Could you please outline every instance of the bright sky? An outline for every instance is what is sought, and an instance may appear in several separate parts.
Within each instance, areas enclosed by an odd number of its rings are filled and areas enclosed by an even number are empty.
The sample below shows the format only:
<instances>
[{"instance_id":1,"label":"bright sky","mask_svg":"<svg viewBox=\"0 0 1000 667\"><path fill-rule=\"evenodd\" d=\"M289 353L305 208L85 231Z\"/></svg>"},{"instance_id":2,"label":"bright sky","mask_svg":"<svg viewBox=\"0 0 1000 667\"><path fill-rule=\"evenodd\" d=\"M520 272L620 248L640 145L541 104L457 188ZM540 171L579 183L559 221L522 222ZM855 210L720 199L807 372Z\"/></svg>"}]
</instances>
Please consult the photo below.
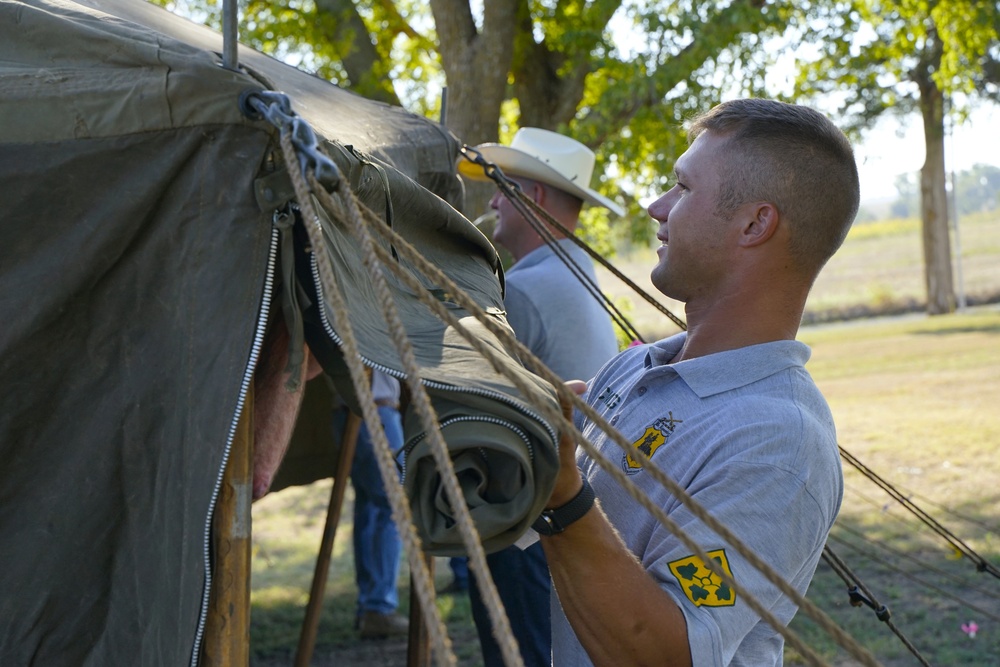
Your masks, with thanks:
<instances>
[{"instance_id":1,"label":"bright sky","mask_svg":"<svg viewBox=\"0 0 1000 667\"><path fill-rule=\"evenodd\" d=\"M895 196L894 180L898 174L919 171L925 157L922 122L916 113L906 117L904 125L892 117L884 117L874 129L867 132L855 149L859 167L862 201ZM946 169L958 172L966 170L979 163L1000 167L1000 107L983 105L962 125L955 128L954 134L945 140Z\"/></svg>"}]
</instances>

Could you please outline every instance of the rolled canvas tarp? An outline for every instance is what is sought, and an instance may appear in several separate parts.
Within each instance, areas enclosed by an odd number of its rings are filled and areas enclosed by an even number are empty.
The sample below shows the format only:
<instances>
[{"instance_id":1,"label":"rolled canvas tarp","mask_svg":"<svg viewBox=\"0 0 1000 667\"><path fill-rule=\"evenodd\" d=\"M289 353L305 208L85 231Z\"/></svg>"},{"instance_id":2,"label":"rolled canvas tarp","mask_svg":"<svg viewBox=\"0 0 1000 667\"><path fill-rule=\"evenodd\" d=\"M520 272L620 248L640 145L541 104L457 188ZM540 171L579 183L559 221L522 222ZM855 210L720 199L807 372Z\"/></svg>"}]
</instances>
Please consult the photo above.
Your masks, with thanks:
<instances>
[{"instance_id":1,"label":"rolled canvas tarp","mask_svg":"<svg viewBox=\"0 0 1000 667\"><path fill-rule=\"evenodd\" d=\"M280 154L275 127L243 115L236 100L249 88L291 91L293 107L335 146L351 145L383 164L396 192L414 206L395 208L401 225L409 207L430 216L408 224L435 226L424 242L452 247L478 301L500 309L493 251L452 207L462 196L453 168L458 143L441 127L403 111L365 100L255 53L240 49L247 71L233 72L220 67L221 40L211 32L136 0L87 0L87 6L56 0L0 1L0 232L0 388L0 665L177 665L196 660L205 588L208 514L261 338L265 309L274 309L270 284L278 248L266 192L280 194ZM451 376L428 347L424 362L446 396L461 395L466 370ZM536 466L554 462L552 429L532 417L518 428L549 449L535 456ZM363 350L367 362L398 369L393 353L380 342ZM490 491L530 512L537 502L506 483ZM451 536L432 527L440 520L434 500L422 534L452 546ZM502 399L508 422L525 418L524 396ZM426 345L451 344L453 331L429 328ZM529 481L538 494L555 472L539 468ZM344 173L365 174L367 167L342 154ZM435 496L432 470L425 491L413 491L412 499ZM478 363L462 351L456 368ZM381 326L374 322L360 328L375 336ZM351 312L372 306L356 297ZM386 193L374 190L373 208ZM496 377L487 382L508 391ZM467 432L454 439L468 444Z\"/></svg>"},{"instance_id":2,"label":"rolled canvas tarp","mask_svg":"<svg viewBox=\"0 0 1000 667\"><path fill-rule=\"evenodd\" d=\"M396 264L422 284L422 293L416 293L389 269L384 271L393 302L398 309L420 369L421 378L430 395L456 467L463 493L487 552L513 543L542 511L558 469L556 433L540 414L541 402L557 410L554 389L515 361L515 354L448 295L448 290L397 257ZM447 268L448 277L500 326L510 331L505 319L500 284L494 273L499 264L494 248L467 220L437 198L421 197L419 188L404 175L382 170L364 157L353 159L355 152L340 148L331 154L356 195L381 219L391 218L392 228L432 264ZM353 393L339 352L340 326L316 279L315 252L325 253L349 304L370 304L365 308L350 308L350 320L362 357L373 366L402 377L404 368L383 317L374 285L362 260L362 250L343 222L332 219L319 210L325 244L319 248L309 246L302 229L296 270L313 303L306 315L306 334L309 345L350 405ZM457 555L465 552L453 509L445 497L420 419L410 408L404 417L404 483L414 509L414 522L428 552L438 555ZM508 361L506 371L531 388L531 396L522 395L510 378L495 371L458 331L437 317L421 299L429 294L442 303L477 340ZM375 239L391 254L391 242ZM406 215L387 214L391 204L392 211L406 211Z\"/></svg>"}]
</instances>

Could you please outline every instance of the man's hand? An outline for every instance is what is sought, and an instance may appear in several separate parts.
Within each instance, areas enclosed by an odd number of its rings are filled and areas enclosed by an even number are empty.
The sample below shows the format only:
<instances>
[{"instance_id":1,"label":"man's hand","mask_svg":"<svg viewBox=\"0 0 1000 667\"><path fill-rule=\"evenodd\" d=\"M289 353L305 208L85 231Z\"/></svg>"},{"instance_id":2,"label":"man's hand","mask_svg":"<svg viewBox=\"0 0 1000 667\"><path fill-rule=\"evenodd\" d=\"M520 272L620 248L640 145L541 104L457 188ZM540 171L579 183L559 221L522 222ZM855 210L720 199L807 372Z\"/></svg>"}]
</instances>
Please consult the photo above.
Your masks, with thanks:
<instances>
[{"instance_id":1,"label":"man's hand","mask_svg":"<svg viewBox=\"0 0 1000 667\"><path fill-rule=\"evenodd\" d=\"M571 435L568 429L562 429L560 433L559 448L560 469L546 508L555 508L564 505L574 498L582 487L582 481L576 463L576 452L577 444ZM580 380L572 380L565 383L565 387L577 395L581 395L586 392L587 386L585 382ZM560 405L565 419L572 424L573 407L572 403L560 397Z\"/></svg>"}]
</instances>

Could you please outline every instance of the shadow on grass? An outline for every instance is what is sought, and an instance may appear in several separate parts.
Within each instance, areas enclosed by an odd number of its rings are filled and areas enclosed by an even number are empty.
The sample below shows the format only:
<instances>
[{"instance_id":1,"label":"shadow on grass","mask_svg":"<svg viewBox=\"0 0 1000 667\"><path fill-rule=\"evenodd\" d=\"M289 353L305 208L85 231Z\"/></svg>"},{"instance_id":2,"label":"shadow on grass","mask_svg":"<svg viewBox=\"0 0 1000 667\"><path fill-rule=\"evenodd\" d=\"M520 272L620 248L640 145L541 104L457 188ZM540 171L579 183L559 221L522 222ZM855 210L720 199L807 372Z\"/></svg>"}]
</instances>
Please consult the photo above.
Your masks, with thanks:
<instances>
[{"instance_id":1,"label":"shadow on grass","mask_svg":"<svg viewBox=\"0 0 1000 667\"><path fill-rule=\"evenodd\" d=\"M391 667L406 664L407 643L405 638L381 641L362 641L354 628L354 590L326 594L320 615L312 665L354 665L360 667ZM293 664L305 615L306 600L300 595L290 596L262 591L252 605L250 629L251 643L251 667L274 667ZM439 597L436 602L460 667L480 667L481 659L478 641L467 595ZM408 589L402 586L399 612L405 616L409 613Z\"/></svg>"},{"instance_id":2,"label":"shadow on grass","mask_svg":"<svg viewBox=\"0 0 1000 667\"><path fill-rule=\"evenodd\" d=\"M285 598L255 602L252 606L250 627L251 637L251 653L258 658L289 657L293 655L298 644L305 613L305 601ZM317 649L328 649L356 641L354 630L354 594L346 593L326 595L320 615L316 643Z\"/></svg>"}]
</instances>

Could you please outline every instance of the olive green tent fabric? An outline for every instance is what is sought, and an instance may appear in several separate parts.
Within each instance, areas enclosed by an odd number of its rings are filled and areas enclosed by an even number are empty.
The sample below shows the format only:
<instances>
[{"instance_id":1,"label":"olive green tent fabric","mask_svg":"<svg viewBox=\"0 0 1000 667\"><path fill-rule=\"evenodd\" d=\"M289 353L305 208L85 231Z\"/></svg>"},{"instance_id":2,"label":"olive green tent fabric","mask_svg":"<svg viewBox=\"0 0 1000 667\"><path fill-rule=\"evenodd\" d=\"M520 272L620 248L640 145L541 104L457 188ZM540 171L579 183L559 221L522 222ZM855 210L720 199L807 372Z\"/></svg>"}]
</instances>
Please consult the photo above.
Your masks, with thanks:
<instances>
[{"instance_id":1,"label":"olive green tent fabric","mask_svg":"<svg viewBox=\"0 0 1000 667\"><path fill-rule=\"evenodd\" d=\"M357 147L404 173L460 210L462 206L463 187L454 167L459 141L440 125L390 105L365 99L332 85L327 81L298 70L240 44L238 50L239 65L261 82L270 82L264 87L286 93L293 101L294 110L308 121L319 135ZM207 52L221 54L223 48L222 37L212 30L169 13L158 7L142 0L80 0L82 4L131 22L154 28L157 32Z\"/></svg>"},{"instance_id":2,"label":"olive green tent fabric","mask_svg":"<svg viewBox=\"0 0 1000 667\"><path fill-rule=\"evenodd\" d=\"M252 347L270 251L270 214L258 209L251 186L274 142L274 131L244 118L233 101L254 80L220 69L212 55L72 5L0 2L0 225L0 426L0 665L180 665L191 660L205 585L205 526Z\"/></svg>"},{"instance_id":3,"label":"olive green tent fabric","mask_svg":"<svg viewBox=\"0 0 1000 667\"><path fill-rule=\"evenodd\" d=\"M237 100L248 88L293 91L292 107L322 133L345 173L380 181L345 145L352 145L383 165L391 184L398 228L429 226L421 248L441 267L456 263L458 277L484 305L500 309L493 248L452 207L462 196L453 168L458 143L437 125L388 106L372 103L259 55L240 50L247 69L236 73L220 67L221 40L208 31L136 0L87 0L88 6L60 0L0 1L0 305L0 660L0 665L178 665L197 660L203 599L210 575L206 570L210 513L226 451L252 370L266 308L281 311L270 299L270 261L277 255L268 198L285 183L275 127L243 116ZM465 403L465 394L501 401L506 421L544 446L523 486L544 494L555 456L552 429L529 413L528 400L487 372L482 384L461 385L482 366L457 339L453 358L433 347L452 344L454 332L414 323L413 335L436 390ZM368 362L399 370L390 348L381 341L365 349ZM529 514L538 502L501 483L500 501L516 496ZM352 313L372 308L365 295L353 296ZM376 323L359 327L365 340L383 335ZM373 188L365 200L377 210L386 192ZM521 515L499 534L518 530L527 520ZM493 408L473 405L481 416Z\"/></svg>"}]
</instances>

